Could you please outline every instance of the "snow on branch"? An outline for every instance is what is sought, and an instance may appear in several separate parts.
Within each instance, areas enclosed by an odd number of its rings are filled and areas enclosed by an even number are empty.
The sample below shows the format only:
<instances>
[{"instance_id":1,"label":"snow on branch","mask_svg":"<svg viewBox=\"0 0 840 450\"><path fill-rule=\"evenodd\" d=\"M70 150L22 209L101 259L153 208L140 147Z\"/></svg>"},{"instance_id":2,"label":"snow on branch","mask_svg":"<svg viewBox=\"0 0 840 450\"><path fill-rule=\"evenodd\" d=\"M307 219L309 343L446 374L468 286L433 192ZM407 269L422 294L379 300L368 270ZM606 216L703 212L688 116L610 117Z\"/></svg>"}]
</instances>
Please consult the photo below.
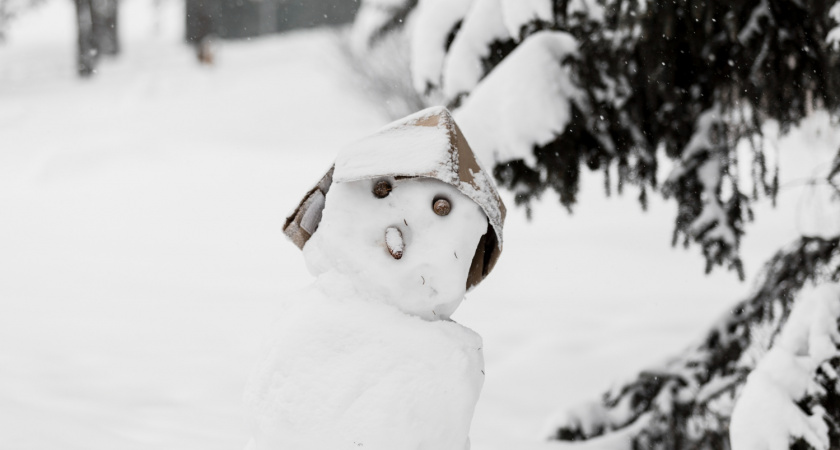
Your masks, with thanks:
<instances>
[{"instance_id":1,"label":"snow on branch","mask_svg":"<svg viewBox=\"0 0 840 450\"><path fill-rule=\"evenodd\" d=\"M499 53L505 55L510 52L503 49L513 48L512 38L503 22L500 0L474 0L472 7L463 22L450 48L448 56L444 64L442 78L444 95L450 106L455 107L460 103L460 98L465 96L477 86L481 80L500 60Z\"/></svg>"},{"instance_id":2,"label":"snow on branch","mask_svg":"<svg viewBox=\"0 0 840 450\"><path fill-rule=\"evenodd\" d=\"M569 0L567 8L567 16L581 15L588 20L596 22L603 22L606 13L603 5L597 0Z\"/></svg>"},{"instance_id":3,"label":"snow on branch","mask_svg":"<svg viewBox=\"0 0 840 450\"><path fill-rule=\"evenodd\" d=\"M472 0L420 0L414 19L410 46L412 63L412 78L416 90L425 95L429 95L441 87L441 73L446 55L471 5Z\"/></svg>"},{"instance_id":4,"label":"snow on branch","mask_svg":"<svg viewBox=\"0 0 840 450\"><path fill-rule=\"evenodd\" d=\"M728 167L728 159L735 144L726 143L727 121L722 113L720 104L716 104L698 116L695 129L663 187L663 193L666 197L679 196L678 204L693 206L679 208L673 239L675 245L680 234L685 236L685 246L690 238L702 244L707 261L707 273L711 270L713 264L721 264L727 260L737 271L742 280L744 277L743 268L737 252L743 230L744 215L740 212L747 200L740 192L736 181L730 177L730 198L722 199L722 183L727 175L733 172Z\"/></svg>"},{"instance_id":5,"label":"snow on branch","mask_svg":"<svg viewBox=\"0 0 840 450\"><path fill-rule=\"evenodd\" d=\"M562 63L577 53L576 42L567 32L541 32L533 36L520 46L476 88L456 114L456 119L470 140L471 145L483 160L503 162L522 158L530 164L536 164L532 147L546 145L564 132L571 119L571 103L582 103L583 94L572 81L568 66Z\"/></svg>"},{"instance_id":6,"label":"snow on branch","mask_svg":"<svg viewBox=\"0 0 840 450\"><path fill-rule=\"evenodd\" d=\"M748 21L738 33L738 40L742 43L747 43L761 34L762 22L772 21L772 16L770 13L770 6L767 0L762 0L759 4L754 7L750 14Z\"/></svg>"},{"instance_id":7,"label":"snow on branch","mask_svg":"<svg viewBox=\"0 0 840 450\"><path fill-rule=\"evenodd\" d=\"M530 201L549 189L556 191L561 204L571 210L575 203L582 165L604 172L606 192L637 186L641 205L646 207L648 191L659 189L655 171L665 157L678 163L661 192L678 204L673 243L700 244L709 271L716 266L728 267L744 277L738 250L745 224L752 219L751 203L764 195L774 201L778 187L778 167L768 167L761 126L768 120L776 121L782 134L819 107L840 115L840 7L835 0L734 0L729 2L588 0L422 0L413 15L411 54L415 88L429 101L446 103L471 124L466 132L476 152L496 157L494 173L500 184L516 192L516 201L530 211ZM738 178L738 145L750 143L752 189L746 195ZM545 32L568 36L563 52L546 43ZM403 2L409 0L365 0L369 2Z\"/></svg>"},{"instance_id":8,"label":"snow on branch","mask_svg":"<svg viewBox=\"0 0 840 450\"><path fill-rule=\"evenodd\" d=\"M577 55L577 42L569 33L554 31L542 31L533 35L521 45L481 82L455 114L464 133L469 136L472 147L483 159L497 162L494 173L501 184L516 193L516 202L527 206L531 199L550 186L560 195L561 202L568 207L575 203L578 185L577 174L582 161L599 161L598 144L594 136L587 140L591 155L580 143L579 134L587 132L581 112L587 109L585 94L572 79L570 63ZM579 145L572 152L568 145Z\"/></svg>"},{"instance_id":9,"label":"snow on branch","mask_svg":"<svg viewBox=\"0 0 840 450\"><path fill-rule=\"evenodd\" d=\"M827 41L832 47L836 51L840 50L840 1L836 1L829 11L830 18L835 22L835 26L830 31L827 37Z\"/></svg>"},{"instance_id":10,"label":"snow on branch","mask_svg":"<svg viewBox=\"0 0 840 450\"><path fill-rule=\"evenodd\" d=\"M554 1L550 0L500 0L505 25L509 34L519 41L536 31L548 28L554 21Z\"/></svg>"},{"instance_id":11,"label":"snow on branch","mask_svg":"<svg viewBox=\"0 0 840 450\"><path fill-rule=\"evenodd\" d=\"M817 169L818 175L808 180L797 206L797 227L800 234L804 236L817 237L825 239L832 239L840 236L840 152L828 170L822 169Z\"/></svg>"},{"instance_id":12,"label":"snow on branch","mask_svg":"<svg viewBox=\"0 0 840 450\"><path fill-rule=\"evenodd\" d=\"M823 370L823 377L833 373L825 363L831 354L826 336L837 336L838 297L831 306L823 301L817 306L802 306L805 312L796 314L794 323L788 319L803 297L806 304L812 290L799 294L807 282L835 284L840 278L840 239L827 240L811 238L802 238L774 256L766 265L761 282L753 295L736 306L716 323L700 342L660 366L643 371L635 379L621 384L607 392L599 402L570 410L553 423L550 439L565 441L582 441L607 438L614 433L624 433L636 448L662 449L687 448L729 448L729 427L734 408L748 410L755 405L739 406L741 392L747 392L749 384L764 375L747 375L773 352L784 352L788 350L766 350L776 339L802 339L802 329L812 330L812 341L816 346L808 367L812 369L805 381L812 389L796 393L820 394L815 397L791 396L791 400L808 403L821 403L832 390L821 391L807 381L813 379L814 370ZM813 312L815 308L821 311L831 311L834 316L818 318ZM840 409L829 412L834 423L840 423ZM783 332L793 337L774 338L791 323L791 331ZM834 320L832 328L826 328L829 320ZM812 408L809 417L817 410ZM745 426L752 422L745 420Z\"/></svg>"},{"instance_id":13,"label":"snow on branch","mask_svg":"<svg viewBox=\"0 0 840 450\"><path fill-rule=\"evenodd\" d=\"M828 411L822 401L830 396L837 398L840 393L837 389L840 335L837 324L840 319L840 283L825 283L815 287L807 286L799 296L786 322L774 344L747 378L733 412L730 425L733 450L764 448L785 448L798 441L807 448L826 450L840 446L840 422L836 411Z\"/></svg>"}]
</instances>

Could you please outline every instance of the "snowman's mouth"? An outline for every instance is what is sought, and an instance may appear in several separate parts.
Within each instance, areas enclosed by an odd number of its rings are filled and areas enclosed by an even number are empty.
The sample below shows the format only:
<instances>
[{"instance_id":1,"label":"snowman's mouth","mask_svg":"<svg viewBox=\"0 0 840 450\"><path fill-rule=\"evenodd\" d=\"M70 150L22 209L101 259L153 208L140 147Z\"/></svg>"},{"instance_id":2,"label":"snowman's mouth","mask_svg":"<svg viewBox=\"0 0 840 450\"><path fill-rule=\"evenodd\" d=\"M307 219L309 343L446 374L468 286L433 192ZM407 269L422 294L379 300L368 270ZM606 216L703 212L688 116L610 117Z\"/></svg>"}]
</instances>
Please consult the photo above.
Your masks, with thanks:
<instances>
[{"instance_id":1,"label":"snowman's mouth","mask_svg":"<svg viewBox=\"0 0 840 450\"><path fill-rule=\"evenodd\" d=\"M396 227L387 227L385 231L385 243L389 253L393 258L398 260L402 258L405 248L402 232Z\"/></svg>"}]
</instances>

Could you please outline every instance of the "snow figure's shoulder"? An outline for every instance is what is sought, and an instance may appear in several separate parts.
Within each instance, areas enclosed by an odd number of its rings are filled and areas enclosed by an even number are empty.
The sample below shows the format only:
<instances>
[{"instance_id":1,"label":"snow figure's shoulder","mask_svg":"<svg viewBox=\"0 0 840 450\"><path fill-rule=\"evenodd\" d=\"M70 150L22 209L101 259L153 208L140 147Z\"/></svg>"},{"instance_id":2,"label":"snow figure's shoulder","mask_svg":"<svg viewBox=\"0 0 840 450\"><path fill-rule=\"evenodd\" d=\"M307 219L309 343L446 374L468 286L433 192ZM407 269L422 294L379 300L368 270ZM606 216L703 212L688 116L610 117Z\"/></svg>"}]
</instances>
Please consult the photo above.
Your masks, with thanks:
<instances>
[{"instance_id":1,"label":"snow figure's shoulder","mask_svg":"<svg viewBox=\"0 0 840 450\"><path fill-rule=\"evenodd\" d=\"M481 338L471 330L451 321L430 322L403 313L390 306L348 297L337 297L315 292L288 310L288 315L278 323L272 345L254 373L247 389L246 400L256 416L256 448L333 449L420 449L463 450L468 444L467 436L474 406L483 383L483 363Z\"/></svg>"}]
</instances>

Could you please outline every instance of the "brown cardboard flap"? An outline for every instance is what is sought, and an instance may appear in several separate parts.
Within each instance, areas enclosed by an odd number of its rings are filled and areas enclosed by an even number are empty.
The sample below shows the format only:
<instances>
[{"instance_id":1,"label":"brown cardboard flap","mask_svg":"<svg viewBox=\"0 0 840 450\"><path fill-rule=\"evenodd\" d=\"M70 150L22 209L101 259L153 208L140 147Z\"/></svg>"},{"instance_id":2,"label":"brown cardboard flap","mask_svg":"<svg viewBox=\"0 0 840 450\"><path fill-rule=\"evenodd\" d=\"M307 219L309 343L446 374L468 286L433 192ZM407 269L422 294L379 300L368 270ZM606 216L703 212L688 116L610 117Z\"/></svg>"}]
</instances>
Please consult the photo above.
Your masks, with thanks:
<instances>
[{"instance_id":1,"label":"brown cardboard flap","mask_svg":"<svg viewBox=\"0 0 840 450\"><path fill-rule=\"evenodd\" d=\"M284 232L298 248L302 249L305 244L316 230L320 222L323 209L324 209L326 196L332 183L332 176L334 168L332 166L316 185L305 196L293 213L287 218L283 228Z\"/></svg>"}]
</instances>

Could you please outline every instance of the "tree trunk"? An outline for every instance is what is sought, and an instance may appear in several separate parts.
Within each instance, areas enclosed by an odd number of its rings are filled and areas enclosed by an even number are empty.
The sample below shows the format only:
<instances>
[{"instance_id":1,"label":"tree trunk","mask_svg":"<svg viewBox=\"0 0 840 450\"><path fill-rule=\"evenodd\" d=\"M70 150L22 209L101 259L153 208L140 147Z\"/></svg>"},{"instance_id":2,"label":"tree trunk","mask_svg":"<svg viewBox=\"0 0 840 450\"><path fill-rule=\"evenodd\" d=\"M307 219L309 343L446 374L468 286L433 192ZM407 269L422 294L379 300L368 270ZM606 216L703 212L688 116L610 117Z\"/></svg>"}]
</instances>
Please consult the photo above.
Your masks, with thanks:
<instances>
[{"instance_id":1,"label":"tree trunk","mask_svg":"<svg viewBox=\"0 0 840 450\"><path fill-rule=\"evenodd\" d=\"M118 0L75 0L77 17L78 37L77 70L80 77L88 77L94 74L100 55L112 56L119 53L119 45L117 25L118 9Z\"/></svg>"},{"instance_id":2,"label":"tree trunk","mask_svg":"<svg viewBox=\"0 0 840 450\"><path fill-rule=\"evenodd\" d=\"M93 27L93 23L91 15L91 0L75 0L77 16L78 37L77 54L77 71L80 77L90 77L94 72L98 58L98 52L94 42Z\"/></svg>"},{"instance_id":3,"label":"tree trunk","mask_svg":"<svg viewBox=\"0 0 840 450\"><path fill-rule=\"evenodd\" d=\"M91 3L91 13L93 36L98 50L101 55L113 56L118 54L120 50L118 36L118 4L117 0L89 0Z\"/></svg>"},{"instance_id":4,"label":"tree trunk","mask_svg":"<svg viewBox=\"0 0 840 450\"><path fill-rule=\"evenodd\" d=\"M187 0L186 5L186 40L190 43L197 46L207 38L212 35L216 34L218 25L215 19L221 16L221 6L220 2L213 0Z\"/></svg>"},{"instance_id":5,"label":"tree trunk","mask_svg":"<svg viewBox=\"0 0 840 450\"><path fill-rule=\"evenodd\" d=\"M186 5L186 40L193 45L196 51L196 55L200 63L210 65L214 63L214 51L213 40L219 31L220 27L219 19L223 16L222 11L221 1L217 0L187 0Z\"/></svg>"}]
</instances>

